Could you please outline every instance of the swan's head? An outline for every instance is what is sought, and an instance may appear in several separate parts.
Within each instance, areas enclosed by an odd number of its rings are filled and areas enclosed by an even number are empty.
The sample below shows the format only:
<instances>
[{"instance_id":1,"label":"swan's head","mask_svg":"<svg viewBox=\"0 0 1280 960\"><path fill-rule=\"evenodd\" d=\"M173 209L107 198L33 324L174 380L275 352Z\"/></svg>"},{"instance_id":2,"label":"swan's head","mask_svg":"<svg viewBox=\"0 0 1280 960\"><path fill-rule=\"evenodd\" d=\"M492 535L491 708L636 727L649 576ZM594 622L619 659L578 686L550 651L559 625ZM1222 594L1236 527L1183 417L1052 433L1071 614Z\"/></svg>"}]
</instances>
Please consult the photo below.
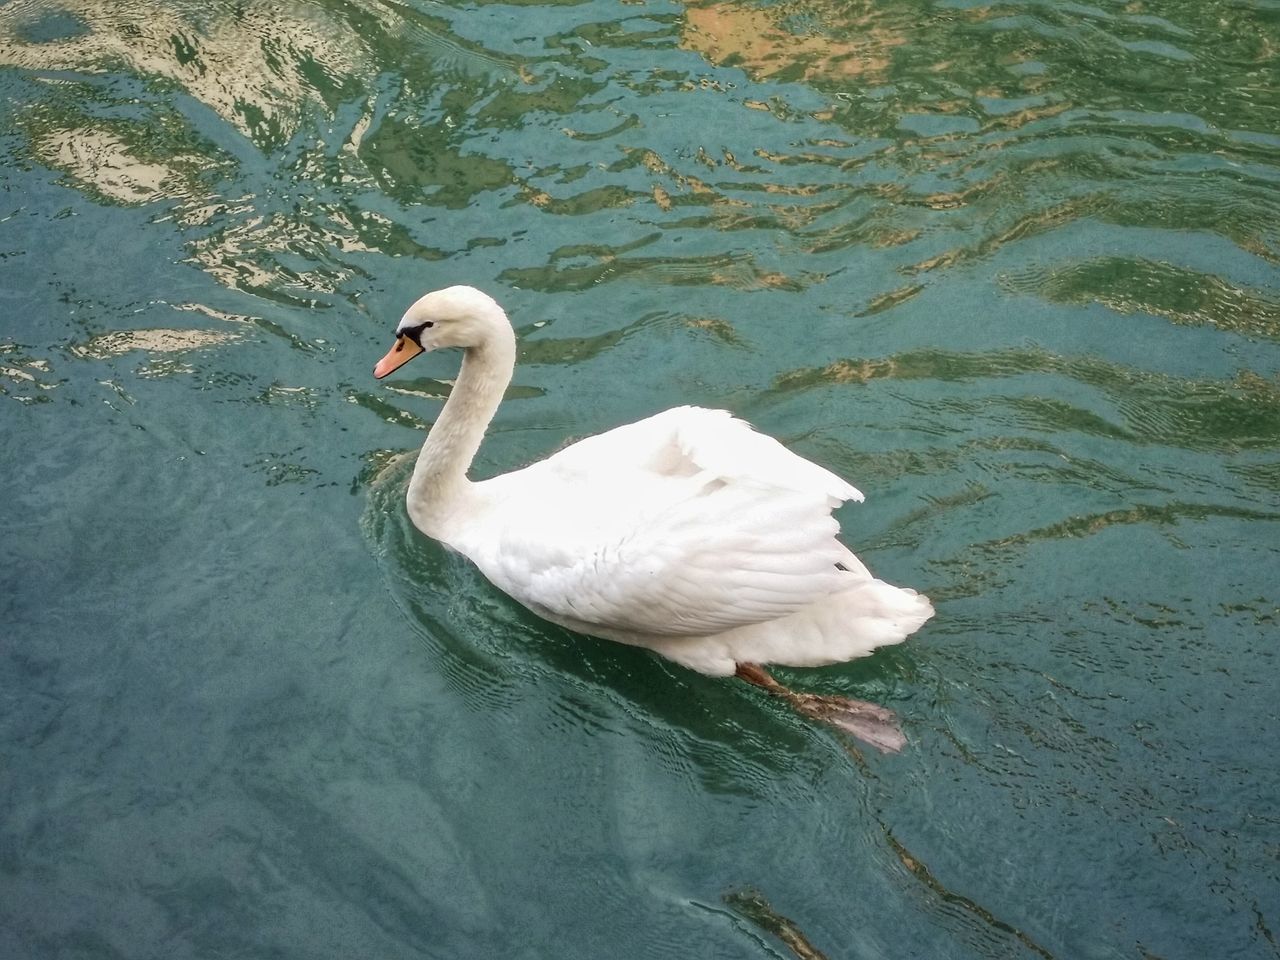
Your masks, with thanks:
<instances>
[{"instance_id":1,"label":"swan's head","mask_svg":"<svg viewBox=\"0 0 1280 960\"><path fill-rule=\"evenodd\" d=\"M374 368L374 376L381 379L423 352L450 347L482 347L498 339L512 339L511 327L501 307L490 297L477 289L466 286L453 286L426 294L408 309L397 326L395 344Z\"/></svg>"}]
</instances>

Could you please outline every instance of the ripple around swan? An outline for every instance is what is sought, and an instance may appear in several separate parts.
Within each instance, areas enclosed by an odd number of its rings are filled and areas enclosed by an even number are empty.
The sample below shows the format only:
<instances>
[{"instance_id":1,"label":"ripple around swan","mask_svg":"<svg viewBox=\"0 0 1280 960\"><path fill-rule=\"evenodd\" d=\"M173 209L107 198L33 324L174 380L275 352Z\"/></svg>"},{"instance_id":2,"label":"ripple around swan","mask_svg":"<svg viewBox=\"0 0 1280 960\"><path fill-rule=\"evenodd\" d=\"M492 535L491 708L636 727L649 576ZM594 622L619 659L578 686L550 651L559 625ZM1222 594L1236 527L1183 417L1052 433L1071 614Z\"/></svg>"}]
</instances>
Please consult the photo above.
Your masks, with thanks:
<instances>
[{"instance_id":1,"label":"ripple around swan","mask_svg":"<svg viewBox=\"0 0 1280 960\"><path fill-rule=\"evenodd\" d=\"M552 679L565 692L552 704L553 724L588 730L594 735L658 727L643 749L691 791L696 787L743 796L774 796L779 772L807 768L822 769L835 746L793 716L744 687L688 673L642 651L572 634L539 620L499 593L466 561L420 536L403 513L403 493L414 458L409 454L377 457L365 476L369 498L361 525L386 573L394 597L451 684L476 712L502 711L530 696L529 689ZM696 687L697 697L679 697L679 689ZM757 706L744 714L745 700ZM779 738L789 746L780 750L776 745ZM450 598L442 608L439 597Z\"/></svg>"}]
</instances>

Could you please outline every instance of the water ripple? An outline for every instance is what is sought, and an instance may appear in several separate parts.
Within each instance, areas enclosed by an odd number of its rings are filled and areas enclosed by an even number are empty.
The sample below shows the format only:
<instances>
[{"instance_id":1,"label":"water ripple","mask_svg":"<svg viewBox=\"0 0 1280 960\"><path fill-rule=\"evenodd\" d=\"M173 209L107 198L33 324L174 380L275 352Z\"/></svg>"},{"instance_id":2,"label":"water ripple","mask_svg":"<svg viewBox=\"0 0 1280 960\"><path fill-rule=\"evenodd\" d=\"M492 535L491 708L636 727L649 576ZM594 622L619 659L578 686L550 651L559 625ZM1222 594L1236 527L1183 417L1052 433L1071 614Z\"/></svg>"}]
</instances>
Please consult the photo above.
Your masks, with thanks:
<instances>
[{"instance_id":1,"label":"water ripple","mask_svg":"<svg viewBox=\"0 0 1280 960\"><path fill-rule=\"evenodd\" d=\"M1280 448L1280 194L1277 7L1271 0L1100 4L1045 0L505 3L14 0L0 6L0 82L4 83L1 393L12 445L5 592L10 674L0 713L21 783L2 800L8 885L0 947L14 955L355 953L468 955L717 955L1042 957L1274 955L1275 770L1257 733L1274 725L1275 536ZM547 626L492 591L470 566L416 534L402 509L410 456L452 385L442 364L377 385L367 375L401 309L425 288L453 281L495 288L519 327L521 366L476 471L516 468L570 440L683 401L730 407L868 490L868 504L840 511L844 533L880 575L928 590L940 616L902 648L787 680L893 703L912 745L894 760L860 758L756 692Z\"/></svg>"}]
</instances>

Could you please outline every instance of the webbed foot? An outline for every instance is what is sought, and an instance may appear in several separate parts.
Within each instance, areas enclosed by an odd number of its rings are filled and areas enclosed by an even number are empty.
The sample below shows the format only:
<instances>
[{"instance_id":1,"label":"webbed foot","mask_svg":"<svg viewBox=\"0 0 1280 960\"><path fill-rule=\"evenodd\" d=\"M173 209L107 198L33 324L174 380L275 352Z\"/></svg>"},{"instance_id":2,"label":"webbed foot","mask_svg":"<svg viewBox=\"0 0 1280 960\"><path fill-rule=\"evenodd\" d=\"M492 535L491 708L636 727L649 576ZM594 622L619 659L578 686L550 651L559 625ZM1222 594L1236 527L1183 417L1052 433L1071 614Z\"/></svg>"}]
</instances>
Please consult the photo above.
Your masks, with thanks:
<instances>
[{"instance_id":1,"label":"webbed foot","mask_svg":"<svg viewBox=\"0 0 1280 960\"><path fill-rule=\"evenodd\" d=\"M784 698L802 715L825 723L853 736L884 753L898 753L908 743L892 710L873 703L835 696L795 692L784 686L757 664L739 663L736 669L737 676L777 696Z\"/></svg>"},{"instance_id":2,"label":"webbed foot","mask_svg":"<svg viewBox=\"0 0 1280 960\"><path fill-rule=\"evenodd\" d=\"M792 702L799 712L806 716L826 723L851 735L885 753L899 753L907 742L893 711L873 703L836 696L795 693Z\"/></svg>"}]
</instances>

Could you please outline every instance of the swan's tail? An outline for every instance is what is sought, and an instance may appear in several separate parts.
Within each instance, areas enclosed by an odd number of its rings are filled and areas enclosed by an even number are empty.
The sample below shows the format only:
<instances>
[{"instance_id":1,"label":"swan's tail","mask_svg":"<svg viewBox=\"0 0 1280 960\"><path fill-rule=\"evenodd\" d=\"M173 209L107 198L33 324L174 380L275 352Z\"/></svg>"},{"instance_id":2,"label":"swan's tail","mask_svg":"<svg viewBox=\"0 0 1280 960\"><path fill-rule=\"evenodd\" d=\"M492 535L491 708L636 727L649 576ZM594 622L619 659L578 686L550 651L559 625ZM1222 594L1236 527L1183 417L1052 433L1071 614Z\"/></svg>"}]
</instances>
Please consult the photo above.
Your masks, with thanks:
<instances>
[{"instance_id":1,"label":"swan's tail","mask_svg":"<svg viewBox=\"0 0 1280 960\"><path fill-rule=\"evenodd\" d=\"M791 615L772 621L739 627L711 637L679 638L652 645L660 653L699 672L723 676L732 675L740 663L771 664L801 667L813 667L848 661L869 655L878 648L903 642L933 616L934 610L929 598L912 589L898 587L867 575L859 563L860 570L851 572L849 587Z\"/></svg>"},{"instance_id":2,"label":"swan's tail","mask_svg":"<svg viewBox=\"0 0 1280 960\"><path fill-rule=\"evenodd\" d=\"M776 623L787 628L790 635L786 649L769 662L794 666L817 666L865 657L881 647L900 643L916 631L934 615L934 608L927 597L910 588L902 588L874 578L857 581L850 589L832 595L822 602Z\"/></svg>"}]
</instances>

